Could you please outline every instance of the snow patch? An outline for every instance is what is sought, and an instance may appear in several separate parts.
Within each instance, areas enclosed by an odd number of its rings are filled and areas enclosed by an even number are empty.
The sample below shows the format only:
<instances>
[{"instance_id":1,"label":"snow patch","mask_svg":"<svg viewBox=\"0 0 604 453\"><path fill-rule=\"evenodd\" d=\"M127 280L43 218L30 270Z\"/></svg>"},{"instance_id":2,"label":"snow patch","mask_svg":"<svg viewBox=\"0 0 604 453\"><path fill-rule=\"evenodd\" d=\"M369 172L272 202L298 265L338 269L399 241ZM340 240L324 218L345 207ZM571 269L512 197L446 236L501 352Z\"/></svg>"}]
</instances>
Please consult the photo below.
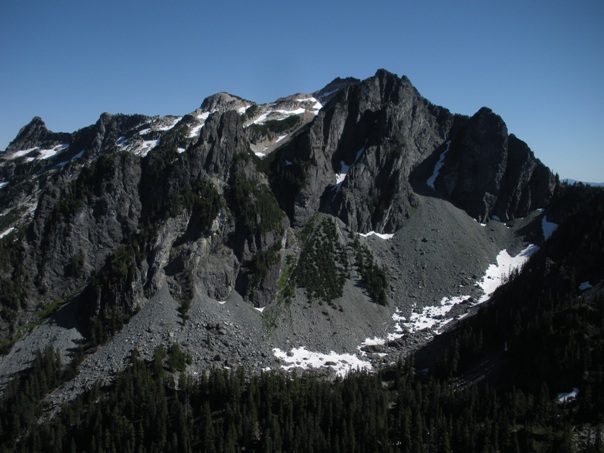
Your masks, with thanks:
<instances>
[{"instance_id":1,"label":"snow patch","mask_svg":"<svg viewBox=\"0 0 604 453\"><path fill-rule=\"evenodd\" d=\"M545 240L548 240L556 229L558 228L558 224L553 223L548 221L546 216L543 216L542 221L542 228L543 236Z\"/></svg>"},{"instance_id":2,"label":"snow patch","mask_svg":"<svg viewBox=\"0 0 604 453\"><path fill-rule=\"evenodd\" d=\"M574 400L578 396L579 390L578 388L573 388L571 392L563 393L559 393L557 396L557 401L560 403L565 403Z\"/></svg>"},{"instance_id":3,"label":"snow patch","mask_svg":"<svg viewBox=\"0 0 604 453\"><path fill-rule=\"evenodd\" d=\"M198 136L200 132L201 129L203 128L204 124L200 124L192 128L191 129L189 132L188 138L194 138Z\"/></svg>"},{"instance_id":4,"label":"snow patch","mask_svg":"<svg viewBox=\"0 0 604 453\"><path fill-rule=\"evenodd\" d=\"M306 112L306 109L302 108L292 110L283 110L279 109L273 110L269 110L261 115L252 122L252 124L263 124L270 117L268 116L276 114L279 115L285 115L281 118L273 118L277 121L282 121L288 117L296 115L300 115Z\"/></svg>"},{"instance_id":5,"label":"snow patch","mask_svg":"<svg viewBox=\"0 0 604 453\"><path fill-rule=\"evenodd\" d=\"M336 173L336 186L338 186L338 190L339 188L345 179L347 175L347 173Z\"/></svg>"},{"instance_id":6,"label":"snow patch","mask_svg":"<svg viewBox=\"0 0 604 453\"><path fill-rule=\"evenodd\" d=\"M585 291L592 288L592 286L590 282L588 281L586 281L579 284L579 290L581 291Z\"/></svg>"},{"instance_id":7,"label":"snow patch","mask_svg":"<svg viewBox=\"0 0 604 453\"><path fill-rule=\"evenodd\" d=\"M374 338L366 338L361 344L361 346L367 346L384 345L386 342L384 338L372 337Z\"/></svg>"},{"instance_id":8,"label":"snow patch","mask_svg":"<svg viewBox=\"0 0 604 453\"><path fill-rule=\"evenodd\" d=\"M84 151L83 150L81 151L75 155L70 159L66 161L58 163L56 166L56 167L61 168L68 164L70 162L74 160L80 159L84 155Z\"/></svg>"},{"instance_id":9,"label":"snow patch","mask_svg":"<svg viewBox=\"0 0 604 453\"><path fill-rule=\"evenodd\" d=\"M40 154L39 159L48 159L63 152L69 148L69 144L61 144L49 149L43 149L38 151Z\"/></svg>"},{"instance_id":10,"label":"snow patch","mask_svg":"<svg viewBox=\"0 0 604 453\"><path fill-rule=\"evenodd\" d=\"M177 118L173 118L172 122L165 125L159 127L154 130L161 131L167 131L173 128L182 118L183 117L175 117Z\"/></svg>"},{"instance_id":11,"label":"snow patch","mask_svg":"<svg viewBox=\"0 0 604 453\"><path fill-rule=\"evenodd\" d=\"M245 114L245 112L252 106L250 105L246 105L241 107L236 111L241 115Z\"/></svg>"},{"instance_id":12,"label":"snow patch","mask_svg":"<svg viewBox=\"0 0 604 453\"><path fill-rule=\"evenodd\" d=\"M205 112L195 115L195 117L202 123L190 128L188 136L188 138L194 138L198 136L201 130L204 126L207 119L210 115L210 114L215 112L216 110L212 111L214 112Z\"/></svg>"},{"instance_id":13,"label":"snow patch","mask_svg":"<svg viewBox=\"0 0 604 453\"><path fill-rule=\"evenodd\" d=\"M266 307L253 307L254 309L255 310L261 313L263 313L263 311L264 311Z\"/></svg>"},{"instance_id":14,"label":"snow patch","mask_svg":"<svg viewBox=\"0 0 604 453\"><path fill-rule=\"evenodd\" d=\"M469 296L454 296L452 297L443 297L438 305L434 306L429 306L423 307L422 311L417 313L415 312L411 314L410 319L405 325L411 333L426 329L434 329L437 333L440 329L453 320L453 318L444 318L454 306L467 300Z\"/></svg>"},{"instance_id":15,"label":"snow patch","mask_svg":"<svg viewBox=\"0 0 604 453\"><path fill-rule=\"evenodd\" d=\"M362 155L362 154L366 147L367 143L368 140L366 140L363 146L356 152L354 163L356 164L359 160Z\"/></svg>"},{"instance_id":16,"label":"snow patch","mask_svg":"<svg viewBox=\"0 0 604 453\"><path fill-rule=\"evenodd\" d=\"M153 149L159 144L159 140L147 140L143 141L142 146L138 148L135 152L135 154L144 157Z\"/></svg>"},{"instance_id":17,"label":"snow patch","mask_svg":"<svg viewBox=\"0 0 604 453\"><path fill-rule=\"evenodd\" d=\"M13 227L11 227L1 233L0 234L0 239L4 238L6 236L12 232L15 228Z\"/></svg>"},{"instance_id":18,"label":"snow patch","mask_svg":"<svg viewBox=\"0 0 604 453\"><path fill-rule=\"evenodd\" d=\"M2 189L8 186L10 184L7 182L3 182L1 183L0 184L0 189Z\"/></svg>"},{"instance_id":19,"label":"snow patch","mask_svg":"<svg viewBox=\"0 0 604 453\"><path fill-rule=\"evenodd\" d=\"M426 181L428 186L433 189L435 189L434 185L437 178L444 163L445 156L449 150L451 141L447 141L445 150L441 154L433 170L432 176Z\"/></svg>"},{"instance_id":20,"label":"snow patch","mask_svg":"<svg viewBox=\"0 0 604 453\"><path fill-rule=\"evenodd\" d=\"M313 103L312 112L316 116L323 106L317 99L313 97L308 97L310 98L304 98L296 99L297 102L301 102L308 103L312 102Z\"/></svg>"},{"instance_id":21,"label":"snow patch","mask_svg":"<svg viewBox=\"0 0 604 453\"><path fill-rule=\"evenodd\" d=\"M498 255L496 264L491 264L487 270L483 279L476 284L482 289L484 294L478 302L483 302L489 299L495 290L504 283L513 271L521 267L538 249L537 245L531 244L523 250L517 255L513 257L504 249Z\"/></svg>"},{"instance_id":22,"label":"snow patch","mask_svg":"<svg viewBox=\"0 0 604 453\"><path fill-rule=\"evenodd\" d=\"M11 159L15 159L23 156L26 155L35 150L39 148L35 147L32 147L34 148L24 149L26 150L20 150L13 153L8 157Z\"/></svg>"},{"instance_id":23,"label":"snow patch","mask_svg":"<svg viewBox=\"0 0 604 453\"><path fill-rule=\"evenodd\" d=\"M284 139L289 135L287 134L283 135L282 135L278 137L275 143L278 143Z\"/></svg>"},{"instance_id":24,"label":"snow patch","mask_svg":"<svg viewBox=\"0 0 604 453\"><path fill-rule=\"evenodd\" d=\"M342 159L340 162L340 172L335 174L336 178L336 188L335 186L336 192L340 190L341 185L345 179L351 167L345 163ZM357 151L353 165L356 164L362 155L367 143L367 139L363 146Z\"/></svg>"},{"instance_id":25,"label":"snow patch","mask_svg":"<svg viewBox=\"0 0 604 453\"><path fill-rule=\"evenodd\" d=\"M407 319L403 316L402 316L399 308L397 307L394 314L392 316L394 323L394 332L389 333L387 336L387 341L393 341L402 338L404 335L404 331L402 325Z\"/></svg>"},{"instance_id":26,"label":"snow patch","mask_svg":"<svg viewBox=\"0 0 604 453\"><path fill-rule=\"evenodd\" d=\"M304 346L297 348L293 348L288 354L277 347L273 349L274 356L284 363L280 366L286 370L297 368L307 369L330 368L336 372L337 376L343 377L352 371L359 370L372 370L372 366L370 362L358 358L357 354L349 354L347 353L339 354L333 351L327 354L318 352L308 351Z\"/></svg>"},{"instance_id":27,"label":"snow patch","mask_svg":"<svg viewBox=\"0 0 604 453\"><path fill-rule=\"evenodd\" d=\"M69 148L69 144L63 143L48 149L41 149L37 147L17 151L11 154L9 158L14 159L24 156L30 153L36 151L39 155L35 158L44 160L50 158L63 152ZM26 161L30 162L34 160L34 158L30 158Z\"/></svg>"},{"instance_id":28,"label":"snow patch","mask_svg":"<svg viewBox=\"0 0 604 453\"><path fill-rule=\"evenodd\" d=\"M390 234L376 233L375 231L371 231L367 233L357 233L361 236L366 238L372 235L374 235L381 239L386 240L393 239L391 238L395 235L394 234Z\"/></svg>"}]
</instances>

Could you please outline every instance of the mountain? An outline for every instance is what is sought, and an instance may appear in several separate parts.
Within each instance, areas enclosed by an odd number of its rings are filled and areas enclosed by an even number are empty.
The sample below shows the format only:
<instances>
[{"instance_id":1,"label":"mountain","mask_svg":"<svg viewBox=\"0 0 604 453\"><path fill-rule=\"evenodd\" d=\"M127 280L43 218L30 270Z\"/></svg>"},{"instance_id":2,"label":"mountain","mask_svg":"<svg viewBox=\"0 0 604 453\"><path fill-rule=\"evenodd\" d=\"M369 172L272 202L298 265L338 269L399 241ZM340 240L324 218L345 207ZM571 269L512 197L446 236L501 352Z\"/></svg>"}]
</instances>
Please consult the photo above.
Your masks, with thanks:
<instances>
[{"instance_id":1,"label":"mountain","mask_svg":"<svg viewBox=\"0 0 604 453\"><path fill-rule=\"evenodd\" d=\"M78 371L47 399L50 407L72 398L95 382L110 383L128 364L133 350L150 360L156 347L177 345L191 357L186 370L192 375L219 366L253 369L313 368L342 375L353 368L376 369L403 357L478 308L513 269L535 252L554 226L548 210L560 182L523 141L508 132L503 119L486 107L469 117L452 113L423 99L407 78L381 70L367 80L337 79L315 93L293 95L262 105L223 92L209 97L195 111L181 116L154 117L103 113L96 123L72 133L52 133L38 117L22 129L0 158L0 254L0 333L5 354L0 361L0 379L2 386L33 362L37 350L56 348L63 363L73 362Z\"/></svg>"},{"instance_id":2,"label":"mountain","mask_svg":"<svg viewBox=\"0 0 604 453\"><path fill-rule=\"evenodd\" d=\"M604 183L586 182L579 181L571 179L566 179L562 181L569 184L582 184L590 186L599 187L604 187Z\"/></svg>"}]
</instances>

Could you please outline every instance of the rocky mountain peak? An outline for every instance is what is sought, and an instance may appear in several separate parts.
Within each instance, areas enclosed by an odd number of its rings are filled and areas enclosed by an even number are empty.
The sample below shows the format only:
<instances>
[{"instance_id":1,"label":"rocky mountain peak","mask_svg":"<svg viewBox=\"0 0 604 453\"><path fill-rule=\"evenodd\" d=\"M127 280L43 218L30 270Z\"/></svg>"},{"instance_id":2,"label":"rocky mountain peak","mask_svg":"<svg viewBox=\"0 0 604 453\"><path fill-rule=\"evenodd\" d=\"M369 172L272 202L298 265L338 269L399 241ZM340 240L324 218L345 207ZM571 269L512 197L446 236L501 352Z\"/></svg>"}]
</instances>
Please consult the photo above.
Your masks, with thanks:
<instances>
[{"instance_id":1,"label":"rocky mountain peak","mask_svg":"<svg viewBox=\"0 0 604 453\"><path fill-rule=\"evenodd\" d=\"M505 220L528 215L530 211L547 205L552 195L556 177L534 155L527 145L508 133L507 127L502 118L487 107L483 107L470 118L465 123L451 141L450 150L443 159L443 167L440 172L441 178L435 187L479 221L487 221L492 215Z\"/></svg>"},{"instance_id":2,"label":"rocky mountain peak","mask_svg":"<svg viewBox=\"0 0 604 453\"><path fill-rule=\"evenodd\" d=\"M320 90L314 93L313 92L313 96L319 100L322 104L326 104L330 100L333 98L336 93L349 86L354 84L358 84L360 80L352 77L344 78L337 77Z\"/></svg>"},{"instance_id":3,"label":"rocky mountain peak","mask_svg":"<svg viewBox=\"0 0 604 453\"><path fill-rule=\"evenodd\" d=\"M249 106L251 102L225 92L220 92L204 99L200 107L201 110L205 112L212 112L217 111L224 112L228 110L237 110L242 107Z\"/></svg>"},{"instance_id":4,"label":"rocky mountain peak","mask_svg":"<svg viewBox=\"0 0 604 453\"><path fill-rule=\"evenodd\" d=\"M21 129L14 140L10 143L6 149L7 154L8 153L21 150L31 149L37 147L50 147L64 141L68 141L70 134L55 133L48 130L45 123L39 116L35 116L28 124Z\"/></svg>"}]
</instances>

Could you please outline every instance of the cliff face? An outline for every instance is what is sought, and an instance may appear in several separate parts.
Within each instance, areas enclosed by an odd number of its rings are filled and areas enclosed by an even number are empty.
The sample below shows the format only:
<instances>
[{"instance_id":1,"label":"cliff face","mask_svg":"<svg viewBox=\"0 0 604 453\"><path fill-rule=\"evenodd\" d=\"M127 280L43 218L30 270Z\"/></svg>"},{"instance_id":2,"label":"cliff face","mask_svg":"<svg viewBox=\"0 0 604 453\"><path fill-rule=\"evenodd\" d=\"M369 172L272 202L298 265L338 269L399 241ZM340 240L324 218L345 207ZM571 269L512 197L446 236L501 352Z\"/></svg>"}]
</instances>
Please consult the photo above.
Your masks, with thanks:
<instances>
[{"instance_id":1,"label":"cliff face","mask_svg":"<svg viewBox=\"0 0 604 453\"><path fill-rule=\"evenodd\" d=\"M344 89L325 106L313 123L278 153L273 169L276 175L273 185L282 206L295 225L302 225L318 210L336 215L358 232L394 232L402 226L416 202L410 181L412 172L423 164L424 169L414 175L420 181L418 190L423 192L435 164L434 157L448 150L432 185L438 195L446 197L476 218L485 219L493 215L506 219L523 216L532 210L546 205L553 192L554 179L551 173L533 154L525 144L512 135L508 135L505 123L488 109L483 109L471 118L455 115L424 100L406 78L399 78L384 71L379 71L374 77Z\"/></svg>"},{"instance_id":2,"label":"cliff face","mask_svg":"<svg viewBox=\"0 0 604 453\"><path fill-rule=\"evenodd\" d=\"M431 105L421 97L406 78L400 79L385 71L378 71L376 76L345 88L325 106L311 125L278 153L274 172L280 176L274 180L273 188L283 186L291 190L280 192L279 200L295 225L303 225L313 213L319 210L336 215L355 230L362 232L374 230L393 232L401 226L414 203L413 194L409 182L409 175L414 166L433 152L445 139L455 119L445 110Z\"/></svg>"},{"instance_id":3,"label":"cliff face","mask_svg":"<svg viewBox=\"0 0 604 453\"><path fill-rule=\"evenodd\" d=\"M132 315L163 285L184 308L200 296L222 301L235 291L254 306L268 306L284 292L295 264L304 252L303 227L319 213L338 217L348 231L393 233L403 227L419 203L418 193L446 198L480 221L496 215L503 219L517 218L547 204L554 187L554 177L523 142L508 133L502 119L486 108L469 118L456 115L423 99L408 79L381 70L368 80L338 79L314 95L296 95L263 107L223 93L206 99L199 110L182 117L156 117L102 114L97 123L72 134L49 132L39 118L35 118L10 145L0 163L0 174L4 181L0 201L5 215L3 248L6 257L0 283L16 282L20 290L3 297L3 335L32 318L39 307L79 294L87 321L106 323Z\"/></svg>"},{"instance_id":4,"label":"cliff face","mask_svg":"<svg viewBox=\"0 0 604 453\"><path fill-rule=\"evenodd\" d=\"M551 172L536 158L526 144L512 135L508 135L506 126L502 119L487 108L482 108L461 127L459 132L452 138L449 152L445 155L444 164L434 185L438 190L468 212L472 216L482 221L494 215L504 220L525 216L531 211L546 206L553 192L555 179Z\"/></svg>"}]
</instances>

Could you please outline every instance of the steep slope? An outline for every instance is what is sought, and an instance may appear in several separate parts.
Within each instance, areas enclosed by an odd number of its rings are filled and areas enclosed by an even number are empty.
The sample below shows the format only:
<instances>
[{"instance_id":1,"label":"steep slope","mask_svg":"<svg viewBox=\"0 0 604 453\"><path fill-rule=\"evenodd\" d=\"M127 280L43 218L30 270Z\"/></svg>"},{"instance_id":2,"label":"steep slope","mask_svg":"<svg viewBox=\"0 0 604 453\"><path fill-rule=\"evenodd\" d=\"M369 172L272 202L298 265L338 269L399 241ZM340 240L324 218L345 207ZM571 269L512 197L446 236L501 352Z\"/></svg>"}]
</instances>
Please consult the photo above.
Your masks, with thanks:
<instances>
[{"instance_id":1,"label":"steep slope","mask_svg":"<svg viewBox=\"0 0 604 453\"><path fill-rule=\"evenodd\" d=\"M215 364L243 364L257 368L283 366L303 347L319 353L350 353L364 366L394 359L417 346L439 328L423 330L412 322L427 306L440 305L456 296L467 304L441 317L447 321L465 314L485 293L479 281L504 248L516 255L530 242L540 242L534 209L548 205L556 179L519 139L509 135L501 118L484 109L471 118L456 115L423 99L408 79L381 70L368 80L337 79L315 94L297 94L261 106L223 92L207 98L197 110L184 116L102 115L96 123L72 134L54 134L37 118L21 131L0 161L2 222L0 285L1 331L7 356L0 363L0 373L5 379L32 361L36 348L54 344L67 360L81 347L89 352L72 387L81 388L94 379L109 379L134 347L150 358L154 344L180 343L194 358L190 371L201 371ZM321 366L335 368L340 359L322 357ZM384 340L367 355L371 337ZM526 217L512 223L488 222L497 216L502 220ZM99 369L109 356L114 357L111 366ZM375 232L389 236L360 236Z\"/></svg>"},{"instance_id":2,"label":"steep slope","mask_svg":"<svg viewBox=\"0 0 604 453\"><path fill-rule=\"evenodd\" d=\"M604 268L601 264L604 259L604 191L598 188L563 186L555 196L551 206L542 217L543 227L550 223L546 220L557 212L560 223L538 252L533 255L520 272L512 275L508 284L498 290L477 316L464 321L417 354L418 367L428 367L435 373L455 377L460 387L478 382L486 382L498 387L519 387L537 393L544 384L551 394L561 393L574 387L588 393L593 400L581 403L591 407L597 406L604 395L600 368L604 351L602 298L604 294ZM573 207L564 209L564 215L560 215L560 209L570 203Z\"/></svg>"}]
</instances>

